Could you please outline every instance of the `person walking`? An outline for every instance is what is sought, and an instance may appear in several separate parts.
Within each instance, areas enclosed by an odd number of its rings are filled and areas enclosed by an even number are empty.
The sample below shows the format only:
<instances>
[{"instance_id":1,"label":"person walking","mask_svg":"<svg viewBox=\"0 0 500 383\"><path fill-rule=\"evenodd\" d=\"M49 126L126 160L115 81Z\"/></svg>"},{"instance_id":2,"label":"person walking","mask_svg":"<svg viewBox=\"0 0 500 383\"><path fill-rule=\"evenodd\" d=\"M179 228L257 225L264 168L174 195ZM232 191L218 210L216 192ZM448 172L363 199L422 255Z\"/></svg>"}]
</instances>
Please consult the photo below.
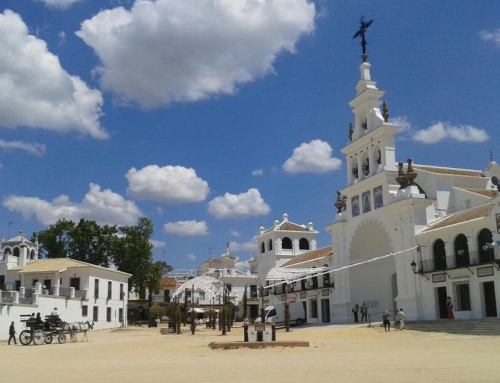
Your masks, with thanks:
<instances>
[{"instance_id":1,"label":"person walking","mask_svg":"<svg viewBox=\"0 0 500 383\"><path fill-rule=\"evenodd\" d=\"M450 319L454 319L453 307L453 303L451 297L449 296L448 295L446 303L447 309L448 318Z\"/></svg>"},{"instance_id":2,"label":"person walking","mask_svg":"<svg viewBox=\"0 0 500 383\"><path fill-rule=\"evenodd\" d=\"M359 306L360 305L356 304L355 305L352 309L352 311L354 315L354 322L357 323L359 322L358 315L359 310Z\"/></svg>"},{"instance_id":3,"label":"person walking","mask_svg":"<svg viewBox=\"0 0 500 383\"><path fill-rule=\"evenodd\" d=\"M15 344L17 345L16 336L15 338L16 332L14 323L16 322L12 321L10 326L9 329L9 335L8 344L9 346L11 341L13 338Z\"/></svg>"},{"instance_id":4,"label":"person walking","mask_svg":"<svg viewBox=\"0 0 500 383\"><path fill-rule=\"evenodd\" d=\"M362 307L361 305L360 311L362 315L361 318L361 322L363 322L363 319L366 323L367 321L367 316L368 308L365 302L363 302Z\"/></svg>"},{"instance_id":5,"label":"person walking","mask_svg":"<svg viewBox=\"0 0 500 383\"><path fill-rule=\"evenodd\" d=\"M389 331L390 331L390 322L389 318L391 315L388 310L385 310L383 313L382 318L383 316L383 324L386 332Z\"/></svg>"},{"instance_id":6,"label":"person walking","mask_svg":"<svg viewBox=\"0 0 500 383\"><path fill-rule=\"evenodd\" d=\"M402 308L400 308L399 312L397 314L397 318L400 324L400 330L403 330L404 328L405 316Z\"/></svg>"}]
</instances>

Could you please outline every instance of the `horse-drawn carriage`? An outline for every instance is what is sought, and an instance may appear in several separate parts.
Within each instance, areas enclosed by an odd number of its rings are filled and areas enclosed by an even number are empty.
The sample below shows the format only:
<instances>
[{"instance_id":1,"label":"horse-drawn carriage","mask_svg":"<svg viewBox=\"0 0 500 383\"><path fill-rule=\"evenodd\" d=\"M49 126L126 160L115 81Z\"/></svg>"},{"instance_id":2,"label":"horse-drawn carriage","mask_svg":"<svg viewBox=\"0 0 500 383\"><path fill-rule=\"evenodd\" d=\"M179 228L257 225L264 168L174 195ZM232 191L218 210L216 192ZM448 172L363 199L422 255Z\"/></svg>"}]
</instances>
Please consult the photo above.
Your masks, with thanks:
<instances>
[{"instance_id":1,"label":"horse-drawn carriage","mask_svg":"<svg viewBox=\"0 0 500 383\"><path fill-rule=\"evenodd\" d=\"M51 315L45 317L45 321L38 320L32 316L28 315L21 315L21 322L25 323L26 329L21 332L19 336L20 343L23 345L28 345L32 343L36 345L49 344L55 339L61 344L66 343L68 334L72 342L77 341L76 334L80 332L84 332L84 339L88 339L86 332L94 326L89 322L76 322L70 324L61 320L59 317L55 317Z\"/></svg>"}]
</instances>

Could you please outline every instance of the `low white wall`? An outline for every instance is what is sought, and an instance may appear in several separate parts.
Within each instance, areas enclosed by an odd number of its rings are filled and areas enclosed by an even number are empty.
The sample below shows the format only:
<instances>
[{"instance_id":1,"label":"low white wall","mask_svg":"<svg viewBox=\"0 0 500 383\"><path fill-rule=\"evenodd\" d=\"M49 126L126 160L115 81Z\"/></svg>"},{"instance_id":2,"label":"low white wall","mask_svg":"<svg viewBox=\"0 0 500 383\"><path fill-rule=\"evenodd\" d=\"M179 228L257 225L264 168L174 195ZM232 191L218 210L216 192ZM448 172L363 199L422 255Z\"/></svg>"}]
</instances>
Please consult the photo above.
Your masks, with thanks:
<instances>
[{"instance_id":1,"label":"low white wall","mask_svg":"<svg viewBox=\"0 0 500 383\"><path fill-rule=\"evenodd\" d=\"M24 329L24 325L21 321L20 315L28 315L40 312L43 319L46 315L50 315L54 307L58 308L58 314L63 321L70 323L91 320L93 315L92 306L99 306L99 320L94 323L94 329L116 328L121 326L118 316L119 309L124 308L125 316L127 309L126 301L116 300L112 300L98 299L96 303L93 297L85 301L74 298L66 299L65 297L47 296L38 296L38 304L34 305L26 305L6 303L7 302L0 303L0 340L7 340L9 336L9 326L14 320L17 333L16 338L18 339L20 332ZM88 316L82 317L82 305L88 305ZM106 307L111 307L111 321L107 322L106 313Z\"/></svg>"}]
</instances>

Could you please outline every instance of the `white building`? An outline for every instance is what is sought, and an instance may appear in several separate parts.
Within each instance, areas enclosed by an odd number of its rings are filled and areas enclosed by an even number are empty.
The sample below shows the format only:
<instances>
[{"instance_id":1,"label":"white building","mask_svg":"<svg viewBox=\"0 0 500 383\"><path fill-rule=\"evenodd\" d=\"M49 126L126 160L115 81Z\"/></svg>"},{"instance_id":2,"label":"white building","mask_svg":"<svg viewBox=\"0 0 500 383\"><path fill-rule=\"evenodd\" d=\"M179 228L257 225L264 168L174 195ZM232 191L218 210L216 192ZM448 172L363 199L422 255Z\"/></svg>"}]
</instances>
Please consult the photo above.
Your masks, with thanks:
<instances>
[{"instance_id":1,"label":"white building","mask_svg":"<svg viewBox=\"0 0 500 383\"><path fill-rule=\"evenodd\" d=\"M28 241L20 231L20 235L7 241L3 240L0 255L0 338L6 338L11 320L15 322L20 334L20 315L28 315L34 312L40 312L43 317L50 314L54 307L58 307L58 313L63 321L70 322L93 320L97 329L119 327L126 321L128 280L131 275L112 268L106 268L67 258L38 259L38 253L37 244Z\"/></svg>"},{"instance_id":2,"label":"white building","mask_svg":"<svg viewBox=\"0 0 500 383\"><path fill-rule=\"evenodd\" d=\"M263 292L263 306L282 304L288 299L289 303L302 302L304 309L304 317L308 323L327 323L331 321L331 303L330 296L334 287L334 282L329 272L320 275L314 274L314 269L322 270L329 267L332 263L332 246L317 249L316 239L318 232L314 229L313 224L310 220L308 225L299 225L288 220L288 215L284 213L282 222L275 220L273 227L267 230L261 226L259 234L256 238L259 255L254 263L257 267L259 278L264 286L269 286ZM303 275L296 276L297 280L287 286L279 280L273 280L269 278L269 272L275 268L288 269L309 269L313 271Z\"/></svg>"},{"instance_id":3,"label":"white building","mask_svg":"<svg viewBox=\"0 0 500 383\"><path fill-rule=\"evenodd\" d=\"M379 90L370 75L370 64L364 61L360 67L361 75L356 87L356 96L350 103L355 117L350 133L351 139L341 151L346 156L347 170L347 185L339 192L337 203L338 211L333 221L326 229L332 234L333 269L349 265L353 267L334 272L335 286L332 297L335 322L352 321L351 307L368 301L371 313L403 307L408 319L433 319L446 317L446 297L451 296L455 303L455 317L461 319L497 316L497 299L500 295L500 274L497 260L499 256L493 249L483 250L484 245L493 241L493 233L500 232L500 213L497 187L500 169L493 159L484 171L417 165L409 158L406 164L396 162L395 134L401 129L388 121L388 112L385 102L383 110L379 109L384 92ZM379 260L363 263L379 256ZM404 158L410 157L411 153L405 153ZM413 261L416 273L411 269Z\"/></svg>"},{"instance_id":4,"label":"white building","mask_svg":"<svg viewBox=\"0 0 500 383\"><path fill-rule=\"evenodd\" d=\"M405 163L396 161L396 135L401 128L388 121L389 113L386 103L381 101L384 94L371 78L369 62L360 64L360 78L356 85L356 95L350 103L355 119L346 132L349 142L341 149L347 165L346 186L337 193L337 213L326 229L331 234L332 246L318 250L320 254L315 254L317 233L309 226L291 224L285 214L282 223L276 220L273 228L266 230L262 227L256 239L259 252L257 263L259 278L279 277L280 272L294 273L293 269L306 269L303 274L295 274L295 282L288 286L288 298L303 301L309 322L330 321L339 323L352 322L353 316L351 309L356 304L366 303L375 320L380 320L380 313L386 309L395 311L402 306L409 320L421 319L430 320L447 317L445 300L449 295L454 303L455 319L498 317L497 308L500 296L500 256L497 246L487 246L500 240L500 203L499 190L500 168L491 157L484 170L473 170L414 164L410 157L412 153L404 153ZM286 299L284 287L276 285L264 299L264 304L273 304ZM328 285L319 286L325 270L329 271ZM310 269L322 266L314 278ZM265 281L274 285L280 281ZM276 266L278 271L269 273Z\"/></svg>"}]
</instances>

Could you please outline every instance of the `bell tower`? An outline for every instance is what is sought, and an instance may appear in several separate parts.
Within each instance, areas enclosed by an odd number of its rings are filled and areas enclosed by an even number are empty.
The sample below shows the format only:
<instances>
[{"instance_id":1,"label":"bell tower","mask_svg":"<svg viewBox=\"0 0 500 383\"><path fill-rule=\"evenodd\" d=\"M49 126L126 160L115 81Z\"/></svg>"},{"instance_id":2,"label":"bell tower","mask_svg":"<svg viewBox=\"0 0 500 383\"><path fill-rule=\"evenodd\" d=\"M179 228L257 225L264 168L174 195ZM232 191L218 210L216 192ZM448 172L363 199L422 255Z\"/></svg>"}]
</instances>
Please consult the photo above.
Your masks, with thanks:
<instances>
[{"instance_id":1,"label":"bell tower","mask_svg":"<svg viewBox=\"0 0 500 383\"><path fill-rule=\"evenodd\" d=\"M381 100L385 93L377 88L376 81L372 80L370 70L371 65L367 62L363 62L360 66L360 78L356 85L356 96L349 104L354 115L354 124L350 123L349 132L349 143L340 150L346 157L348 185L352 185L370 176L385 170L393 171L397 169L397 164L395 158L395 151L394 136L401 129L388 122L389 114L387 103ZM383 103L383 111L379 110Z\"/></svg>"}]
</instances>

